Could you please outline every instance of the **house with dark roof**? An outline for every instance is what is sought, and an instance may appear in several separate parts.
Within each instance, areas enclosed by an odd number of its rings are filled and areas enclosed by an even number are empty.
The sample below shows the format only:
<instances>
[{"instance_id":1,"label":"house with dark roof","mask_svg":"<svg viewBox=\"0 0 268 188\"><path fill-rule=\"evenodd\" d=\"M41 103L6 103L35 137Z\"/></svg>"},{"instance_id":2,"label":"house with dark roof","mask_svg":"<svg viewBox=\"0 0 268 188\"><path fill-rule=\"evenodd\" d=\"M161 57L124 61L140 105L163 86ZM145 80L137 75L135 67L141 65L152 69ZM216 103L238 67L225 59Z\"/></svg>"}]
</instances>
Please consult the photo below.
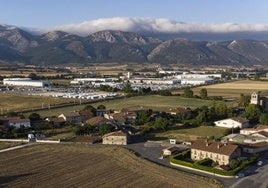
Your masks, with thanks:
<instances>
[{"instance_id":1,"label":"house with dark roof","mask_svg":"<svg viewBox=\"0 0 268 188\"><path fill-rule=\"evenodd\" d=\"M162 150L163 154L163 156L169 156L177 153L181 150L177 147L175 146L170 146Z\"/></svg>"},{"instance_id":2,"label":"house with dark roof","mask_svg":"<svg viewBox=\"0 0 268 188\"><path fill-rule=\"evenodd\" d=\"M249 127L249 121L247 119L240 117L232 117L234 118L230 118L217 121L214 122L215 125L220 127L229 128L237 128L239 127L241 129L248 127Z\"/></svg>"},{"instance_id":3,"label":"house with dark roof","mask_svg":"<svg viewBox=\"0 0 268 188\"><path fill-rule=\"evenodd\" d=\"M256 143L245 143L239 144L239 147L241 147L243 151L243 152L252 154L261 152L266 151L268 151L268 142L260 142Z\"/></svg>"},{"instance_id":4,"label":"house with dark roof","mask_svg":"<svg viewBox=\"0 0 268 188\"><path fill-rule=\"evenodd\" d=\"M185 116L190 115L192 114L192 110L190 108L182 107L176 107L178 108L174 108L168 109L170 110L166 113L170 113L172 115L187 115Z\"/></svg>"},{"instance_id":5,"label":"house with dark roof","mask_svg":"<svg viewBox=\"0 0 268 188\"><path fill-rule=\"evenodd\" d=\"M58 118L62 118L67 122L71 123L78 124L82 122L81 119L81 117L79 113L77 112L70 112L68 113L64 113L59 115Z\"/></svg>"},{"instance_id":6,"label":"house with dark roof","mask_svg":"<svg viewBox=\"0 0 268 188\"><path fill-rule=\"evenodd\" d=\"M103 138L103 144L118 145L127 145L129 141L129 135L120 130L121 131L112 132L108 133L104 135L103 134L102 140Z\"/></svg>"},{"instance_id":7,"label":"house with dark roof","mask_svg":"<svg viewBox=\"0 0 268 188\"><path fill-rule=\"evenodd\" d=\"M83 122L84 123L85 122L89 119L93 117L94 117L94 113L88 110L81 110L77 112L79 113L82 123Z\"/></svg>"},{"instance_id":8,"label":"house with dark roof","mask_svg":"<svg viewBox=\"0 0 268 188\"><path fill-rule=\"evenodd\" d=\"M214 141L204 140L196 140L191 146L191 159L194 160L201 160L207 158L209 158L216 162L217 164L222 165L228 165L231 159L233 159L237 158L241 156L241 149L236 145L229 143L223 143Z\"/></svg>"},{"instance_id":9,"label":"house with dark roof","mask_svg":"<svg viewBox=\"0 0 268 188\"><path fill-rule=\"evenodd\" d=\"M60 117L53 117L55 118L49 117L51 118L46 118L46 121L51 123L55 126L61 126L65 124L65 122L64 118Z\"/></svg>"},{"instance_id":10,"label":"house with dark roof","mask_svg":"<svg viewBox=\"0 0 268 188\"><path fill-rule=\"evenodd\" d=\"M9 126L12 126L16 128L19 128L23 126L24 127L29 127L31 126L30 121L30 119L13 119L9 120Z\"/></svg>"}]
</instances>

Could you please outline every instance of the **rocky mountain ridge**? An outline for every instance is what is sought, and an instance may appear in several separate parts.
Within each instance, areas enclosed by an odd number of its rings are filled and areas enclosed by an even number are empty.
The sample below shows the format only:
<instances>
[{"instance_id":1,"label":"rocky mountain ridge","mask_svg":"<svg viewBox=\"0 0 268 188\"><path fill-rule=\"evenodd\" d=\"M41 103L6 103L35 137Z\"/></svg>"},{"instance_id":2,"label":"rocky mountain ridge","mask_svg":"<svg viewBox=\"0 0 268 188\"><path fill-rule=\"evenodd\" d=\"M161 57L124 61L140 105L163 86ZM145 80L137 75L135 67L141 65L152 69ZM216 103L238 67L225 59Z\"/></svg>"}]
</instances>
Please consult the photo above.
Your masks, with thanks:
<instances>
[{"instance_id":1,"label":"rocky mountain ridge","mask_svg":"<svg viewBox=\"0 0 268 188\"><path fill-rule=\"evenodd\" d=\"M184 38L180 38L164 41L157 38L145 36L130 32L114 31L110 30L100 31L84 37L79 36L60 31L54 31L39 35L33 35L28 32L16 27L11 27L0 25L0 64L12 64L19 63L39 65L54 65L75 63L76 64L88 64L98 62L137 62L141 63L146 62L153 62L167 64L171 63L201 65L213 64L218 65L250 65L255 64L268 65L268 41L244 40L237 40L221 42L194 41Z\"/></svg>"}]
</instances>

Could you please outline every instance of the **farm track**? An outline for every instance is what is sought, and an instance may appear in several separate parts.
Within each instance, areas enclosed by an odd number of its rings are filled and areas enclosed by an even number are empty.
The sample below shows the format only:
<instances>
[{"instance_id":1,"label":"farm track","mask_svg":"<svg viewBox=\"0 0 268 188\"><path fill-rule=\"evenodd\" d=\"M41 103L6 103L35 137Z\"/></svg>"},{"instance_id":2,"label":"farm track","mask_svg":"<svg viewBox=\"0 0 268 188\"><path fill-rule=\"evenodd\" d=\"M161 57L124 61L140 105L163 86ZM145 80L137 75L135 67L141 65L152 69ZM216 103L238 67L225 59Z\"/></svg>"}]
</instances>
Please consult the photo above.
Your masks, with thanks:
<instances>
[{"instance_id":1,"label":"farm track","mask_svg":"<svg viewBox=\"0 0 268 188\"><path fill-rule=\"evenodd\" d=\"M0 153L0 187L14 188L19 187L197 187L221 187L217 184L214 184L211 180L187 174L160 166L137 157L131 152L126 149L120 147L112 146L93 145L89 146L55 145L36 145L24 148L3 153Z\"/></svg>"}]
</instances>

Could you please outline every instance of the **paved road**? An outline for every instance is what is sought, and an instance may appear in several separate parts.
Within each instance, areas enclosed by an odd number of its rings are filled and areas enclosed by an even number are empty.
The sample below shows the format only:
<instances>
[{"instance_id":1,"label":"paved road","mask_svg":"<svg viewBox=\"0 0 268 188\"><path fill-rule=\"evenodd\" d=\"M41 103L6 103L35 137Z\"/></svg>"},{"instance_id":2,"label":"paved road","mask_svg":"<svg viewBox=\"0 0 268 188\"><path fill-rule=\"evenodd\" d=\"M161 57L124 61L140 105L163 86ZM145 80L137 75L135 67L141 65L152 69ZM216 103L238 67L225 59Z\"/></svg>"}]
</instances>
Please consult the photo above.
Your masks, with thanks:
<instances>
[{"instance_id":1,"label":"paved road","mask_svg":"<svg viewBox=\"0 0 268 188\"><path fill-rule=\"evenodd\" d=\"M264 156L261 160L263 161L263 166L262 164L261 166L255 165L247 169L246 172L250 173L250 175L240 179L229 188L266 188L268 185L268 163L267 156Z\"/></svg>"},{"instance_id":2,"label":"paved road","mask_svg":"<svg viewBox=\"0 0 268 188\"><path fill-rule=\"evenodd\" d=\"M140 143L131 144L126 147L134 151L141 157L151 161L174 169L178 169L180 170L188 173L206 177L213 178L223 183L225 187L236 188L249 188L266 187L267 184L268 186L268 164L260 168L260 167L256 165L247 170L247 171L251 171L255 173L243 178L224 178L200 172L194 171L179 167L177 167L170 165L169 161L167 158L161 159L163 146L162 148L160 144L145 144L145 142L138 142Z\"/></svg>"}]
</instances>

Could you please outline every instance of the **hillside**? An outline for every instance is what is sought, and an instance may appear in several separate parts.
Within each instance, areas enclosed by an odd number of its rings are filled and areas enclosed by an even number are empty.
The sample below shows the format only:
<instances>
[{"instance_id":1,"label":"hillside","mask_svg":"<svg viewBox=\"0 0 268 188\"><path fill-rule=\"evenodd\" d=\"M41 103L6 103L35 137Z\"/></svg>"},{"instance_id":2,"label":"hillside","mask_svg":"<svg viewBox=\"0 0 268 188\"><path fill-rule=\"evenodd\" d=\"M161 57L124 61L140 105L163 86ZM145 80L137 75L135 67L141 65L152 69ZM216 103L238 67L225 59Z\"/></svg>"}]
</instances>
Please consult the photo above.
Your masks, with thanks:
<instances>
[{"instance_id":1,"label":"hillside","mask_svg":"<svg viewBox=\"0 0 268 188\"><path fill-rule=\"evenodd\" d=\"M268 65L268 41L244 40L237 40L221 42L194 41L184 38L177 38L165 41L153 37L143 36L137 33L107 30L94 33L85 37L75 35L60 31L53 31L40 35L33 35L19 28L0 25L0 65L7 64L23 63L27 64L40 65L87 64L98 62L104 63L107 62L136 62L140 63L147 62L167 64L173 63L180 64L207 65L251 65L255 64L264 65Z\"/></svg>"}]
</instances>

